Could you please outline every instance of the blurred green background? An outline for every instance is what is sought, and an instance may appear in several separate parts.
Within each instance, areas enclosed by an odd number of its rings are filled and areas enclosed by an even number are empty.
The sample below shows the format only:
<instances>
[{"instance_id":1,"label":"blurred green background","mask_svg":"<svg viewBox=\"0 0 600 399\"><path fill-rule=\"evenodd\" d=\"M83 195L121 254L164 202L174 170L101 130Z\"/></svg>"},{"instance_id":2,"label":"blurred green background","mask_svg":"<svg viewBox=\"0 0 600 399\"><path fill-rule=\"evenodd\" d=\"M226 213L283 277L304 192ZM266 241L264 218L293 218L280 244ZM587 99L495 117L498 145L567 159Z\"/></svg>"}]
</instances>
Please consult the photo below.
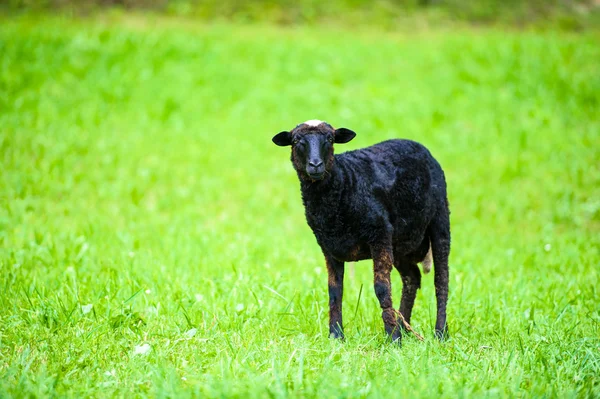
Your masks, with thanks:
<instances>
[{"instance_id":1,"label":"blurred green background","mask_svg":"<svg viewBox=\"0 0 600 399\"><path fill-rule=\"evenodd\" d=\"M240 23L255 22L265 22L286 25L325 23L350 27L358 25L367 25L379 28L394 29L404 26L435 26L464 22L478 25L502 24L520 27L531 26L567 30L596 29L600 20L600 3L596 0L482 0L478 1L460 0L338 0L327 1L307 0L253 0L38 0L2 0L8 10L46 11L52 10L84 15L107 9L138 10L174 16L182 16L211 21L224 20Z\"/></svg>"},{"instance_id":2,"label":"blurred green background","mask_svg":"<svg viewBox=\"0 0 600 399\"><path fill-rule=\"evenodd\" d=\"M599 12L594 2L465 2L459 0L420 2L133 2L4 1L0 18L0 397L431 397L600 397L600 308L598 302L600 227L600 37L594 22ZM440 344L433 337L435 300L432 275L424 276L411 322L426 342L406 336L401 349L386 343L372 281L372 265L367 261L348 265L344 297L346 343L327 339L327 278L322 255L304 219L297 178L289 161L289 150L273 146L271 136L313 117L357 131L356 139L335 151L361 148L389 138L410 138L425 144L445 168L449 189L453 238L449 310L450 341ZM394 304L400 304L401 279L393 274Z\"/></svg>"}]
</instances>

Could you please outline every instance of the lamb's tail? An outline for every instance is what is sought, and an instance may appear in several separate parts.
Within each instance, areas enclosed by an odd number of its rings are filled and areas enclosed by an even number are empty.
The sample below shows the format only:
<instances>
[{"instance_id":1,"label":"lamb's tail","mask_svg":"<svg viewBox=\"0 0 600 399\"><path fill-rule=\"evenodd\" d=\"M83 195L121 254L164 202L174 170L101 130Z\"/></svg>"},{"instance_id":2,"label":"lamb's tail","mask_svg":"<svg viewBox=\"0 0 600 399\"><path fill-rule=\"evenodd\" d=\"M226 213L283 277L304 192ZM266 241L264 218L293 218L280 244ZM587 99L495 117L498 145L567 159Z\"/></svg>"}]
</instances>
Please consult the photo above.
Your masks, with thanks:
<instances>
[{"instance_id":1,"label":"lamb's tail","mask_svg":"<svg viewBox=\"0 0 600 399\"><path fill-rule=\"evenodd\" d=\"M432 265L433 261L431 243L430 241L429 245L429 249L425 257L421 262L421 264L423 268L423 272L426 274L430 272Z\"/></svg>"}]
</instances>

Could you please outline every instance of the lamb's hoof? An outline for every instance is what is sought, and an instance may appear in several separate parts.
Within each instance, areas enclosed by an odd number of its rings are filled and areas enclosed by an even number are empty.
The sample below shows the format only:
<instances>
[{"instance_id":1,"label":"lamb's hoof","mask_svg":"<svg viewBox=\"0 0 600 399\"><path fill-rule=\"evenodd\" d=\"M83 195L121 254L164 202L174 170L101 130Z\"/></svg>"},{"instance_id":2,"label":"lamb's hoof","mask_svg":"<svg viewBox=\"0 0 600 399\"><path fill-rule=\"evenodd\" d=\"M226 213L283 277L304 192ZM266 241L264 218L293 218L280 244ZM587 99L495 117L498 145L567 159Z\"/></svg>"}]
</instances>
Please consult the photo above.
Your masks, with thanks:
<instances>
[{"instance_id":1,"label":"lamb's hoof","mask_svg":"<svg viewBox=\"0 0 600 399\"><path fill-rule=\"evenodd\" d=\"M392 344L396 346L401 347L402 345L401 340L402 342L402 332L400 328L395 328L391 334L388 333L387 335Z\"/></svg>"},{"instance_id":2,"label":"lamb's hoof","mask_svg":"<svg viewBox=\"0 0 600 399\"><path fill-rule=\"evenodd\" d=\"M343 332L335 330L330 332L329 337L330 339L334 339L342 341L346 340L344 335Z\"/></svg>"},{"instance_id":3,"label":"lamb's hoof","mask_svg":"<svg viewBox=\"0 0 600 399\"><path fill-rule=\"evenodd\" d=\"M435 337L441 342L443 342L449 339L449 335L447 327L442 328L444 329L435 329Z\"/></svg>"}]
</instances>

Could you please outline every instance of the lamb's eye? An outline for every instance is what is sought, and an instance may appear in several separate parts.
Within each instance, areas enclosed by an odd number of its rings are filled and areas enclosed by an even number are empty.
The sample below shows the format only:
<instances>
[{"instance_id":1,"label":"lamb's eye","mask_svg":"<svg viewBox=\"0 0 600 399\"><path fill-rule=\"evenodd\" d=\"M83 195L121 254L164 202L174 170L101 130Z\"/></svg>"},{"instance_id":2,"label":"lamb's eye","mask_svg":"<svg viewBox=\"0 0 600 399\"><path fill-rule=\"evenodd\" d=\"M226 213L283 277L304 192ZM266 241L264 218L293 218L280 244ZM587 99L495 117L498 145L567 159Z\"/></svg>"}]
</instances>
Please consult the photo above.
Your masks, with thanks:
<instances>
[{"instance_id":1,"label":"lamb's eye","mask_svg":"<svg viewBox=\"0 0 600 399\"><path fill-rule=\"evenodd\" d=\"M293 145L297 145L299 143L299 139L295 138L297 139L293 139L292 143Z\"/></svg>"},{"instance_id":2,"label":"lamb's eye","mask_svg":"<svg viewBox=\"0 0 600 399\"><path fill-rule=\"evenodd\" d=\"M333 137L329 136L331 137L328 137L328 141L331 143L335 142L334 141Z\"/></svg>"}]
</instances>

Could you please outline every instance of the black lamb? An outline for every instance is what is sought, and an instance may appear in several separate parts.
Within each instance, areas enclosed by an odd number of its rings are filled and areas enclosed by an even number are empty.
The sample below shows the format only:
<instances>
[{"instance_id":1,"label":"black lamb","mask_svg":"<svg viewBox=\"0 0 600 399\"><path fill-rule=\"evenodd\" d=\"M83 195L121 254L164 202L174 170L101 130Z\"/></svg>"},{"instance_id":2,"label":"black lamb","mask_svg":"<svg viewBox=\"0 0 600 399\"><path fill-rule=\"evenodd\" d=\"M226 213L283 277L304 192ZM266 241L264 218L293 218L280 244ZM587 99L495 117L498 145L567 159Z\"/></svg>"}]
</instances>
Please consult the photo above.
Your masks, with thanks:
<instances>
[{"instance_id":1,"label":"black lamb","mask_svg":"<svg viewBox=\"0 0 600 399\"><path fill-rule=\"evenodd\" d=\"M344 262L373 259L374 267L374 289L381 307L385 330L392 340L400 340L402 325L392 304L390 274L393 266L400 272L403 284L400 312L409 324L417 290L421 283L421 274L417 264L421 261L425 274L430 270L432 259L434 266L434 279L437 302L436 336L441 339L447 335L446 314L449 277L448 258L450 250L450 222L444 171L423 144L408 140L390 140L362 149L334 155L334 143L347 143L357 135L353 131L343 128L335 129L328 123L316 120L311 120L296 126L293 130L281 132L273 137L273 142L280 146L292 146L291 159L299 178L307 222L313 231L325 257L328 275L330 317L329 321L330 337L343 338L342 306Z\"/></svg>"}]
</instances>

